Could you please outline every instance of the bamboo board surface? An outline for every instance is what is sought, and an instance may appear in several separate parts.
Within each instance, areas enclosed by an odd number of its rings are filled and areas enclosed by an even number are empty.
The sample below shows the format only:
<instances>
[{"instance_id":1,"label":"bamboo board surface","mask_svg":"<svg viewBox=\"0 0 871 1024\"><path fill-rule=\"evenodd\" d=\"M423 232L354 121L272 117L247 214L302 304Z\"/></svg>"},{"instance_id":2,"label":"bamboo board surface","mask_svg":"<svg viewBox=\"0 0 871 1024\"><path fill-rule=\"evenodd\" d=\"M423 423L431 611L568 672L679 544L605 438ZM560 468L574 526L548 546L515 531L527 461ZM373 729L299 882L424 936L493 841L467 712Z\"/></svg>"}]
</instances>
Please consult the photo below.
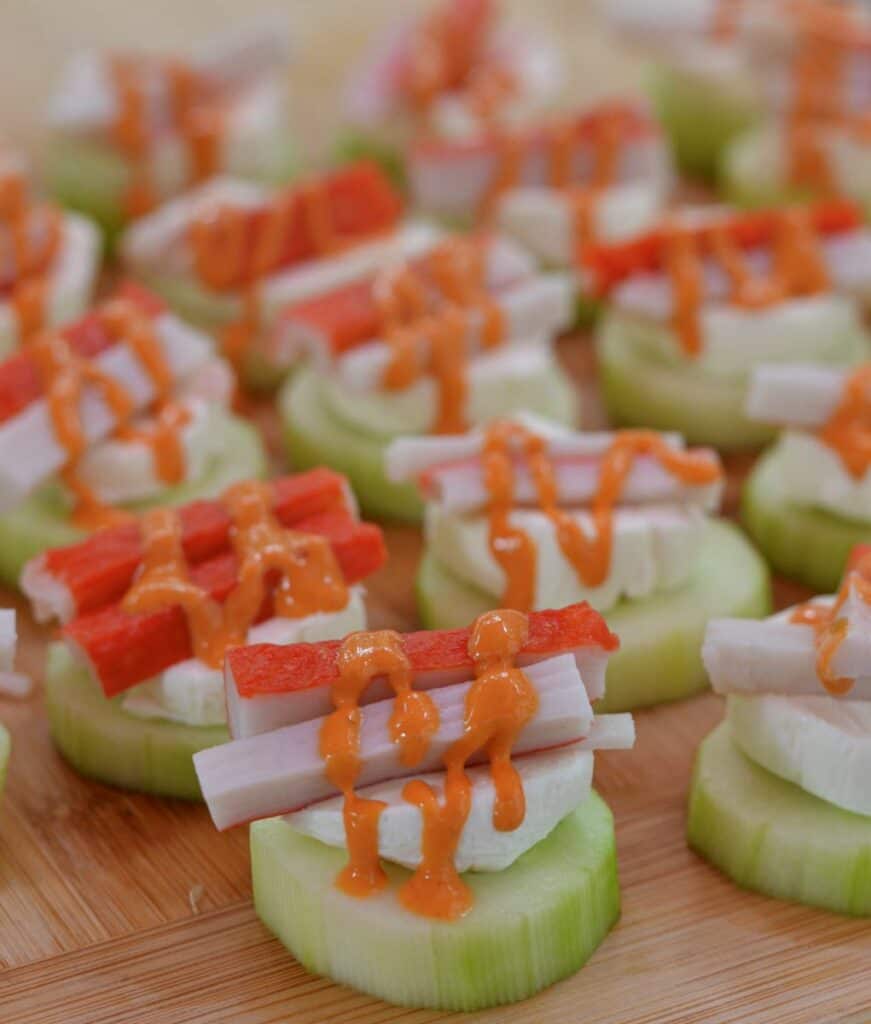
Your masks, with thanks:
<instances>
[{"instance_id":1,"label":"bamboo board surface","mask_svg":"<svg viewBox=\"0 0 871 1024\"><path fill-rule=\"evenodd\" d=\"M0 701L0 717L13 731L13 757L0 819L0 1024L292 1024L426 1022L443 1019L439 1013L402 1011L307 975L258 922L251 907L246 834L216 834L203 807L127 794L79 779L52 750L39 690L30 702ZM871 1020L871 930L867 924L741 892L688 850L684 841L685 802L693 751L722 714L720 700L710 696L638 714L638 742L633 752L603 753L597 760L597 785L616 814L624 916L583 972L525 1003L468 1017L473 1021L607 1024L738 1024L856 1024ZM206 18L238 16L259 4L205 1L103 6L96 0L32 0L9 11L0 6L0 56L6 85L0 98L0 114L13 138L39 143L22 114L42 102L53 63L74 43L153 39L157 45L193 38ZM383 20L392 5L387 0L347 5L340 0L296 1L288 13L303 42L300 95L311 99L334 89L335 70L362 40L369 20ZM584 95L633 78L633 64L610 56L581 2L535 3L578 55L571 63L576 83L596 82ZM404 629L414 627L413 575L420 548L417 530L387 529L391 561L369 586L370 623ZM587 418L597 418L589 340L575 337L561 346L586 400ZM35 626L14 596L0 593L0 605L15 604L22 613L22 665L39 683L46 631ZM797 588L778 583L776 600L782 605L804 596ZM736 463L731 470L730 505L734 505L745 464Z\"/></svg>"}]
</instances>

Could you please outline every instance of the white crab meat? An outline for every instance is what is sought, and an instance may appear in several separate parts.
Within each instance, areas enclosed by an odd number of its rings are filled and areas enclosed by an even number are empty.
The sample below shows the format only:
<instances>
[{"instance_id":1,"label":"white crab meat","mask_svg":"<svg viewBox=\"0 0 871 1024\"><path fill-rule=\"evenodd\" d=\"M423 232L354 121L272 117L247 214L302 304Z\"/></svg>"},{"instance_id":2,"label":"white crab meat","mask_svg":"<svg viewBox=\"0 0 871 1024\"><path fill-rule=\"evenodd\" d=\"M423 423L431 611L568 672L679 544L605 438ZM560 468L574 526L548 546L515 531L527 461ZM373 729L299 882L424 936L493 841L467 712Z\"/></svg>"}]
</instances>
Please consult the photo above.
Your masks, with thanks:
<instances>
[{"instance_id":1,"label":"white crab meat","mask_svg":"<svg viewBox=\"0 0 871 1024\"><path fill-rule=\"evenodd\" d=\"M789 363L757 366L753 371L746 401L746 413L752 420L784 426L814 428L823 426L830 418L841 399L851 371L807 363Z\"/></svg>"},{"instance_id":2,"label":"white crab meat","mask_svg":"<svg viewBox=\"0 0 871 1024\"><path fill-rule=\"evenodd\" d=\"M33 683L30 677L23 673L15 671L14 665L17 645L17 636L16 613L14 609L0 609L0 697L23 698L29 697L33 690Z\"/></svg>"},{"instance_id":3,"label":"white crab meat","mask_svg":"<svg viewBox=\"0 0 871 1024\"><path fill-rule=\"evenodd\" d=\"M220 668L214 669L197 659L191 658L166 669L158 678L139 685L126 692L121 701L125 712L140 717L167 720L193 726L226 725L227 717L223 672ZM267 643L281 645L296 643L310 643L342 637L365 627L366 619L363 588L358 586L351 589L346 607L336 612L315 614L299 619L274 617L252 627L249 631L247 642L251 644Z\"/></svg>"},{"instance_id":4,"label":"white crab meat","mask_svg":"<svg viewBox=\"0 0 871 1024\"><path fill-rule=\"evenodd\" d=\"M0 426L0 512L12 508L36 487L62 468L69 456L57 439L47 401L41 397ZM191 376L212 357L212 345L206 337L170 314L163 314L153 320L156 337L160 343L164 358L174 380L182 381ZM156 398L154 383L134 353L124 343L117 343L92 360L103 372L123 385L137 409L144 409ZM105 438L116 426L115 417L100 392L91 385L85 385L80 406L81 423L86 437L91 445Z\"/></svg>"},{"instance_id":5,"label":"white crab meat","mask_svg":"<svg viewBox=\"0 0 871 1024\"><path fill-rule=\"evenodd\" d=\"M294 811L334 795L335 791L324 771L319 742L324 719L318 718L199 752L193 759L203 794L217 828L222 829L254 819ZM356 780L361 787L390 779L439 770L449 747L463 735L465 728L465 702L472 681L428 691L439 715L439 725L419 763L412 768L401 763L398 747L391 740L388 725L395 706L392 698L367 705L362 714L359 744L360 770ZM592 731L593 715L584 685L572 655L564 655L531 665L524 670L537 691L538 705L535 715L518 734L513 748L521 754L562 746L583 739ZM484 749L470 763L487 758Z\"/></svg>"}]
</instances>

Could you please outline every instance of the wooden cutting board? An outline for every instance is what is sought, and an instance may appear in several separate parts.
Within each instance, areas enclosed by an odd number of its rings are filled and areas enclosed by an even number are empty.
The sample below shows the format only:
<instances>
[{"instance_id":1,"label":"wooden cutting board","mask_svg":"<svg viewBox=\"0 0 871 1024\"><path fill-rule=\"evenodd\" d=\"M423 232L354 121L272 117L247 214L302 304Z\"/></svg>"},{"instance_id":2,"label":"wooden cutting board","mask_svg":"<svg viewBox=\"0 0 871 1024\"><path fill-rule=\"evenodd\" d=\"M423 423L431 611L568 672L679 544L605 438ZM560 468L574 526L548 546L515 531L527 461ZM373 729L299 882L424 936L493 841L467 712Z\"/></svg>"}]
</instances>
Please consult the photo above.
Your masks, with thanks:
<instances>
[{"instance_id":1,"label":"wooden cutting board","mask_svg":"<svg viewBox=\"0 0 871 1024\"><path fill-rule=\"evenodd\" d=\"M380 1024L442 1020L439 1013L402 1011L306 974L258 922L251 908L246 834L216 834L203 807L127 794L79 779L51 749L40 689L30 702L0 701L0 718L12 729L14 750L0 821L0 1024ZM693 751L723 713L720 699L709 696L639 714L636 750L598 755L596 784L616 813L624 916L584 971L523 1004L468 1017L473 1021L569 1024L716 1024L860 1024L871 1019L871 926L742 892L690 852L684 842L685 802ZM73 43L150 41L174 45L199 33L209 18L238 16L269 3L161 0L136 6L87 0L32 0L0 14L0 64L5 72L0 111L14 138L39 143L27 116L42 103L57 61ZM341 0L297 1L287 11L300 42L299 96L325 110L324 95L335 97L336 70L395 5L386 0L349 5ZM607 46L584 4L557 0L515 5L535 9L567 42L576 89L588 82L584 97L635 77L634 66ZM413 572L421 549L417 530L391 527L387 531L391 560L368 588L371 625L414 628ZM560 346L586 400L588 423L598 420L590 340L579 336ZM39 683L47 631L35 627L14 595L0 593L0 605L15 605L22 614L22 665ZM733 507L747 459L730 466L729 507ZM776 597L781 606L805 595L795 587L779 584ZM270 412L257 413L270 435Z\"/></svg>"}]
</instances>

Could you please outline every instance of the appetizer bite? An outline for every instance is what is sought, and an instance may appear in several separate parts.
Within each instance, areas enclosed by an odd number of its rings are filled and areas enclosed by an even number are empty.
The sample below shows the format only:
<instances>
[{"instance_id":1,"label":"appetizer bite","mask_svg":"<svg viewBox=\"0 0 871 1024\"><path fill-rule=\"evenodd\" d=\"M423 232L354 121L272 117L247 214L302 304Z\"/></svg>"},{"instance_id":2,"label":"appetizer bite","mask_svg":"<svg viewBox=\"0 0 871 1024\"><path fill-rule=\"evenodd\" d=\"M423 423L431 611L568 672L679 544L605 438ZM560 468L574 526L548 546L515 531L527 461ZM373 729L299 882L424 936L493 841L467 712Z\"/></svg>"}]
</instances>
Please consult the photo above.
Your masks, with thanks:
<instances>
[{"instance_id":1,"label":"appetizer bite","mask_svg":"<svg viewBox=\"0 0 871 1024\"><path fill-rule=\"evenodd\" d=\"M832 194L850 195L871 214L871 134L868 129L871 100L871 18L858 4L770 0L746 5L742 21L748 41L751 62L768 94L769 117L731 143L724 156L722 179L726 191L736 203L761 205Z\"/></svg>"},{"instance_id":2,"label":"appetizer bite","mask_svg":"<svg viewBox=\"0 0 871 1024\"><path fill-rule=\"evenodd\" d=\"M80 53L69 62L50 107L49 123L52 139L45 170L48 186L61 203L88 214L103 227L110 239L127 223L188 186L220 172L267 181L284 181L292 171L286 91L287 41L281 25L266 21L197 47L187 58L146 53Z\"/></svg>"},{"instance_id":3,"label":"appetizer bite","mask_svg":"<svg viewBox=\"0 0 871 1024\"><path fill-rule=\"evenodd\" d=\"M597 340L602 387L608 412L617 424L680 431L688 441L731 450L758 446L773 437L770 426L751 420L744 412L749 379L753 368L764 363L806 361L843 367L859 363L868 353L868 336L863 325L860 301L868 302L871 279L871 231L863 226L859 209L847 201L831 201L810 207L741 213L703 209L667 219L658 229L625 243L587 247L584 265L592 280L592 288L608 298L611 307L600 323Z\"/></svg>"},{"instance_id":4,"label":"appetizer bite","mask_svg":"<svg viewBox=\"0 0 871 1024\"><path fill-rule=\"evenodd\" d=\"M370 515L407 520L419 520L423 507L413 485L389 480L384 471L384 452L392 439L409 434L458 433L470 425L527 409L569 424L577 417L577 393L554 354L552 341L574 320L574 284L568 274L538 272L534 259L518 244L494 233L449 237L420 259L388 264L359 284L337 288L320 299L291 306L283 312L284 344L292 348L307 346L315 358L286 383L280 402L290 456L295 466L329 465L347 474L363 507Z\"/></svg>"},{"instance_id":5,"label":"appetizer bite","mask_svg":"<svg viewBox=\"0 0 871 1024\"><path fill-rule=\"evenodd\" d=\"M38 620L60 620L62 641L50 646L46 674L46 704L54 741L67 760L83 775L130 789L192 799L200 798L191 755L228 738L221 666L227 649L249 642L289 643L339 636L366 625L361 582L385 562L385 549L379 528L360 522L346 480L324 469L265 482L245 481L233 484L217 500L197 501L178 509L159 507L145 512L139 520L102 531L75 545L49 551L26 566L22 583Z\"/></svg>"},{"instance_id":6,"label":"appetizer bite","mask_svg":"<svg viewBox=\"0 0 871 1024\"><path fill-rule=\"evenodd\" d=\"M655 5L646 0L608 0L601 5L612 24L625 36L649 49L654 58L649 77L649 88L660 120L668 136L679 167L688 174L710 179L716 178L727 146L762 118L761 96L740 31L743 10L757 4L743 4L738 0L659 0Z\"/></svg>"},{"instance_id":7,"label":"appetizer bite","mask_svg":"<svg viewBox=\"0 0 871 1024\"><path fill-rule=\"evenodd\" d=\"M760 622L716 620L710 624L704 647L705 663L715 690L728 696L726 720L702 743L696 761L689 808L689 844L741 885L777 897L849 914L871 916L871 720L871 548L857 549L836 595L818 598Z\"/></svg>"},{"instance_id":8,"label":"appetizer bite","mask_svg":"<svg viewBox=\"0 0 871 1024\"><path fill-rule=\"evenodd\" d=\"M426 501L425 528L426 550L417 579L420 617L430 628L451 628L496 605L524 611L563 606L583 599L600 611L622 642L608 666L607 708L623 710L683 697L705 686L700 653L705 626L712 615L764 615L769 609L768 574L761 560L733 526L713 517L722 496L723 472L717 455L709 450L686 450L679 436L643 431L576 433L530 417L515 417L460 436L400 439L387 450L387 472L392 480L416 483Z\"/></svg>"},{"instance_id":9,"label":"appetizer bite","mask_svg":"<svg viewBox=\"0 0 871 1024\"><path fill-rule=\"evenodd\" d=\"M403 205L398 194L378 166L364 161L276 191L229 179L218 179L177 198L138 222L125 234L121 254L130 272L162 296L184 318L218 334L222 350L241 372L244 381L252 387L274 387L301 353L282 349L274 331L282 309L297 302L329 302L336 290L357 285L390 260L419 257L435 245L442 232L420 221L402 222Z\"/></svg>"},{"instance_id":10,"label":"appetizer bite","mask_svg":"<svg viewBox=\"0 0 871 1024\"><path fill-rule=\"evenodd\" d=\"M755 466L744 488L742 511L744 523L762 553L777 571L822 592L836 588L852 548L858 543L871 542L871 363L867 362L851 371L808 365L763 366L756 371L748 398L748 416L784 428L777 441Z\"/></svg>"},{"instance_id":11,"label":"appetizer bite","mask_svg":"<svg viewBox=\"0 0 871 1024\"><path fill-rule=\"evenodd\" d=\"M348 84L344 110L348 130L339 147L340 153L355 158L364 155L376 158L399 179L403 173L403 155L410 140L421 136L450 139L476 136L485 127L509 127L529 120L548 106L560 88L562 75L556 48L527 25L505 25L499 0L433 0L431 11L422 15L400 18L353 73Z\"/></svg>"},{"instance_id":12,"label":"appetizer bite","mask_svg":"<svg viewBox=\"0 0 871 1024\"><path fill-rule=\"evenodd\" d=\"M128 519L147 506L181 503L220 493L229 483L265 472L265 457L256 428L229 413L234 381L229 365L215 357L211 341L169 313L158 299L130 283L71 326L40 332L18 353L0 363L0 581L14 587L24 562L48 548L69 543L100 527Z\"/></svg>"},{"instance_id":13,"label":"appetizer bite","mask_svg":"<svg viewBox=\"0 0 871 1024\"><path fill-rule=\"evenodd\" d=\"M89 304L100 261L100 240L96 228L83 217L68 213L32 195L23 163L14 155L0 148L0 357L4 357L41 330L77 318Z\"/></svg>"},{"instance_id":14,"label":"appetizer bite","mask_svg":"<svg viewBox=\"0 0 871 1024\"><path fill-rule=\"evenodd\" d=\"M487 611L462 630L429 633L357 632L340 641L284 647L250 646L229 651L224 673L233 742L195 755L197 772L214 821L221 830L250 820L254 900L258 915L307 969L395 1003L446 1010L470 1010L520 1000L582 967L620 914L612 816L591 787L594 750L632 747L635 733L630 715L594 715L590 703L604 691L605 664L619 643L598 614L584 604L548 612Z\"/></svg>"}]
</instances>

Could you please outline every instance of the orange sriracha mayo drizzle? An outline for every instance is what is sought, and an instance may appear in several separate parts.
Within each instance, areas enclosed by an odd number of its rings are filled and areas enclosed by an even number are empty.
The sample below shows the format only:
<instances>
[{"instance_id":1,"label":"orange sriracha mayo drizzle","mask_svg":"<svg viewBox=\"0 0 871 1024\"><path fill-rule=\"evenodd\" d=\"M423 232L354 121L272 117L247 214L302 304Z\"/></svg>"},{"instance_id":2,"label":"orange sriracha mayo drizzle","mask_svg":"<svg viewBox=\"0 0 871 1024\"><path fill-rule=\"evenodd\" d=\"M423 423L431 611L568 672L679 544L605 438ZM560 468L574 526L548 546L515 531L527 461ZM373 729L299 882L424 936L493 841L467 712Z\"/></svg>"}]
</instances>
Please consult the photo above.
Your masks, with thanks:
<instances>
[{"instance_id":1,"label":"orange sriracha mayo drizzle","mask_svg":"<svg viewBox=\"0 0 871 1024\"><path fill-rule=\"evenodd\" d=\"M850 677L838 677L833 670L833 660L848 631L848 620L840 615L853 587L865 603L871 603L871 554L865 554L854 568L846 573L834 602L827 605L812 601L798 606L789 618L792 623L812 626L814 631L817 660L816 665L819 678L826 691L833 696L846 696L855 683Z\"/></svg>"},{"instance_id":2,"label":"orange sriracha mayo drizzle","mask_svg":"<svg viewBox=\"0 0 871 1024\"><path fill-rule=\"evenodd\" d=\"M427 374L433 377L437 385L438 405L433 433L458 433L465 429L465 412L467 393L467 340L470 324L479 316L481 345L486 349L498 347L505 338L505 322L501 307L487 292L487 261L486 242L455 239L440 245L428 258L427 274L417 271L406 264L383 273L375 282L374 291L383 325L384 337L390 347L390 359L382 380L387 390L406 390ZM443 303L443 309L432 308Z\"/></svg>"},{"instance_id":3,"label":"orange sriracha mayo drizzle","mask_svg":"<svg viewBox=\"0 0 871 1024\"><path fill-rule=\"evenodd\" d=\"M124 197L125 214L137 218L152 209L159 201L152 170L149 164L153 139L153 130L149 123L148 102L142 79L144 70L152 70L143 61L132 58L116 57L111 61L110 70L118 110L112 129L112 139L127 161L131 172L131 180ZM223 111L220 102L210 91L207 83L193 68L178 60L154 62L153 71L161 75L170 98L171 127L181 136L187 151L190 184L202 181L214 174L218 167L220 143L223 132Z\"/></svg>"},{"instance_id":4,"label":"orange sriracha mayo drizzle","mask_svg":"<svg viewBox=\"0 0 871 1024\"><path fill-rule=\"evenodd\" d=\"M347 587L329 542L325 538L285 529L272 514L272 492L266 483L252 481L235 484L222 496L231 518L231 545L238 561L237 582L222 604L192 580L183 548L181 522L177 510L160 508L148 511L140 521L145 549L140 573L123 599L122 608L131 613L144 613L180 605L186 616L194 655L211 667L219 668L229 647L245 644L250 627L255 623L267 597L267 585L274 580L273 611L277 617L300 618L319 612L337 611L347 604Z\"/></svg>"},{"instance_id":5,"label":"orange sriracha mayo drizzle","mask_svg":"<svg viewBox=\"0 0 871 1024\"><path fill-rule=\"evenodd\" d=\"M22 176L15 172L0 174L0 225L9 235L9 254L14 264L14 277L10 292L10 299L16 318L20 338L25 341L44 327L47 290L47 272L61 244L63 232L61 215L57 209L36 205L29 201L26 185ZM39 235L35 235L34 226L40 229Z\"/></svg>"},{"instance_id":6,"label":"orange sriracha mayo drizzle","mask_svg":"<svg viewBox=\"0 0 871 1024\"><path fill-rule=\"evenodd\" d=\"M754 274L745 256L723 226L714 226L700 236L692 229L674 225L666 232L664 264L673 292L672 327L685 354L692 359L700 354L703 348L700 315L705 296L703 258L708 254L719 264L729 278L730 290L727 300L733 305L747 309L761 309L793 297L808 296L825 292L831 285L818 238L807 212L797 207L779 212L772 244L773 254L771 269L762 274Z\"/></svg>"},{"instance_id":7,"label":"orange sriracha mayo drizzle","mask_svg":"<svg viewBox=\"0 0 871 1024\"><path fill-rule=\"evenodd\" d=\"M852 373L848 379L841 399L828 421L819 432L819 439L838 454L844 466L851 475L857 478L862 478L871 466L871 364L864 364Z\"/></svg>"},{"instance_id":8,"label":"orange sriracha mayo drizzle","mask_svg":"<svg viewBox=\"0 0 871 1024\"><path fill-rule=\"evenodd\" d=\"M76 501L72 521L83 529L94 530L129 518L127 513L104 504L78 474L78 464L88 446L80 414L81 400L86 387L95 387L108 406L116 422L115 436L121 439L136 439L151 446L158 478L168 483L178 482L184 475L184 454L179 434L188 414L168 401L173 385L172 376L150 319L122 299L106 303L99 313L103 328L120 344L124 344L132 351L147 373L155 389L157 412L155 424L150 427L133 427L130 423L135 404L126 388L92 361L76 355L60 332L43 332L32 339L31 348L44 383L46 399L56 439L68 456L60 475Z\"/></svg>"},{"instance_id":9,"label":"orange sriracha mayo drizzle","mask_svg":"<svg viewBox=\"0 0 871 1024\"><path fill-rule=\"evenodd\" d=\"M506 574L506 587L502 600L503 605L527 612L533 608L537 551L534 542L523 530L511 524L510 517L514 507L515 456L525 457L535 485L539 507L554 525L560 549L585 586L594 587L604 583L610 569L613 544L613 514L635 461L640 455L653 457L671 474L687 485L705 485L720 479L721 469L717 462L703 454L682 451L669 446L661 435L651 431L621 430L601 458L597 489L591 503L592 533L588 534L571 514L560 508L554 465L547 453L547 441L518 424L504 421L492 424L486 435L483 453L483 470L485 487L488 493L488 541L491 554Z\"/></svg>"}]
</instances>

